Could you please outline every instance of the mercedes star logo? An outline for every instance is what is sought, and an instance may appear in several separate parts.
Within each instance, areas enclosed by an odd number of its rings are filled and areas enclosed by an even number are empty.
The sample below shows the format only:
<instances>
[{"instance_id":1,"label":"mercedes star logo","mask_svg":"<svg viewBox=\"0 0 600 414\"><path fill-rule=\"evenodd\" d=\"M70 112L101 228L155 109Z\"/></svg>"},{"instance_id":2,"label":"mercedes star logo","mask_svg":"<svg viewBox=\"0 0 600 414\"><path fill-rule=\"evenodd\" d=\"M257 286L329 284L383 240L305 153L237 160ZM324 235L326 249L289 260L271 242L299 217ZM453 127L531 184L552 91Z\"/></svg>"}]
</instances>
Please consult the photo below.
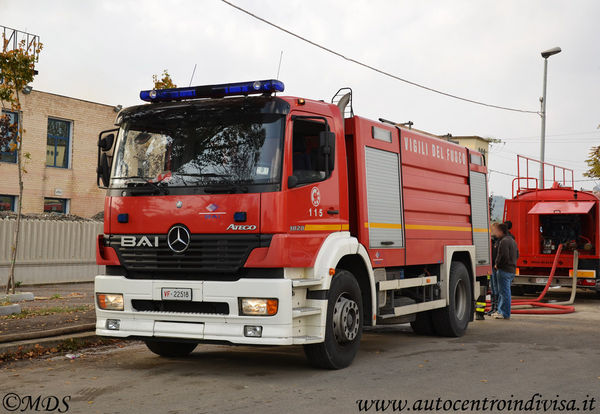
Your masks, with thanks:
<instances>
[{"instance_id":1,"label":"mercedes star logo","mask_svg":"<svg viewBox=\"0 0 600 414\"><path fill-rule=\"evenodd\" d=\"M174 225L169 231L167 237L167 243L169 247L173 252L178 253L182 253L187 250L190 244L191 238L190 234L187 228L181 225Z\"/></svg>"}]
</instances>

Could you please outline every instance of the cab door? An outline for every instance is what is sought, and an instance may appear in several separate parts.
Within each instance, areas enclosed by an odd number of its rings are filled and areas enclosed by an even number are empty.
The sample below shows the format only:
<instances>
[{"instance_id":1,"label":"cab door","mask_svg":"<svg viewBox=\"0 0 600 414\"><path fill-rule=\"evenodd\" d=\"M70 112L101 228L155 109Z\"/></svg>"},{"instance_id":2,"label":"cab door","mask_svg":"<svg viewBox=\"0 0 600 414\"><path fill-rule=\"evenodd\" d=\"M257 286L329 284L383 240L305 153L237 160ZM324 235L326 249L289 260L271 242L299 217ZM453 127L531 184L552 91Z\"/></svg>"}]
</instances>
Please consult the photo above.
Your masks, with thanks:
<instances>
[{"instance_id":1,"label":"cab door","mask_svg":"<svg viewBox=\"0 0 600 414\"><path fill-rule=\"evenodd\" d=\"M336 131L332 117L302 113L292 113L288 127L283 187L287 189L287 223L290 233L328 233L348 230L347 183L345 162L345 153L341 156L344 143L341 128ZM326 153L323 149L323 135L326 131L335 133L335 138L330 144L331 158L326 160Z\"/></svg>"}]
</instances>

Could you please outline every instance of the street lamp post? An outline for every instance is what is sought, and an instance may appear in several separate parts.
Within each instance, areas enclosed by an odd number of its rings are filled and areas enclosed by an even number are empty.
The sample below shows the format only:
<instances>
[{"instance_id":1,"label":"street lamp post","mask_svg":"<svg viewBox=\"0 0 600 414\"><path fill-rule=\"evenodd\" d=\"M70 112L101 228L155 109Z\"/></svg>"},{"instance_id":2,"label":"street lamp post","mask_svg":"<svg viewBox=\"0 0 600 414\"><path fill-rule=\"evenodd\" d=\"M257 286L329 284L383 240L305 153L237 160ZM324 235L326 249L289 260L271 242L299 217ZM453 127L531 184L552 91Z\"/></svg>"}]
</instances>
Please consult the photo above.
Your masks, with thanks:
<instances>
[{"instance_id":1,"label":"street lamp post","mask_svg":"<svg viewBox=\"0 0 600 414\"><path fill-rule=\"evenodd\" d=\"M541 134L540 155L540 159L539 186L542 190L545 186L544 179L544 172L545 150L545 136L546 114L546 99L547 77L547 72L548 58L553 55L557 54L561 52L561 47L556 47L551 49L541 52L541 55L544 59L543 89L543 95L540 99L541 105L541 110L540 114L541 118Z\"/></svg>"}]
</instances>

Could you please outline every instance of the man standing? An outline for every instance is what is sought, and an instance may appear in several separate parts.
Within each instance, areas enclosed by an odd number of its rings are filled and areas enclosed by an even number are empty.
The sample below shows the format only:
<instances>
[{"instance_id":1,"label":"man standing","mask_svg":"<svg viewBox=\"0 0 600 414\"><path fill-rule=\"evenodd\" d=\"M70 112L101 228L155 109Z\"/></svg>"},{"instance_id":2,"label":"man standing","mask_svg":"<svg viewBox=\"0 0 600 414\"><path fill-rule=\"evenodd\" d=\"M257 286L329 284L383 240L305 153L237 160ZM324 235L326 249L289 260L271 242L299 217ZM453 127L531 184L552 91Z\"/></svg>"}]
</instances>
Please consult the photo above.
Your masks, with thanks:
<instances>
[{"instance_id":1,"label":"man standing","mask_svg":"<svg viewBox=\"0 0 600 414\"><path fill-rule=\"evenodd\" d=\"M495 267L497 255L498 247L498 239L496 235L498 223L493 222L491 226L491 232L492 236L491 239L492 263L491 261L493 267L492 272L489 278L489 283L491 290L491 307L487 315L495 315L498 310L498 294L497 271Z\"/></svg>"},{"instance_id":2,"label":"man standing","mask_svg":"<svg viewBox=\"0 0 600 414\"><path fill-rule=\"evenodd\" d=\"M499 299L498 312L494 317L497 319L510 319L511 311L511 284L515 276L517 257L518 259L518 250L515 240L509 234L508 226L504 223L500 223L495 228L495 234L498 239L497 252L494 268L496 269L496 275Z\"/></svg>"}]
</instances>

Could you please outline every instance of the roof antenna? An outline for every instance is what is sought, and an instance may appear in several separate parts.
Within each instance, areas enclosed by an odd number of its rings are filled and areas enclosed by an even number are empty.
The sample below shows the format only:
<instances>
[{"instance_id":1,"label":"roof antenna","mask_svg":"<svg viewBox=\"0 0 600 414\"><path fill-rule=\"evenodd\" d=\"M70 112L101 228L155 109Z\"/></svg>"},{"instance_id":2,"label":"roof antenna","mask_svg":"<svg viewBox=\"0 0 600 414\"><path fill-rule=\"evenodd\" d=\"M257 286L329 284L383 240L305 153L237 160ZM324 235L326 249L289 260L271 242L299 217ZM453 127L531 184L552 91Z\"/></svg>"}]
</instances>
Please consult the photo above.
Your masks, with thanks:
<instances>
[{"instance_id":1,"label":"roof antenna","mask_svg":"<svg viewBox=\"0 0 600 414\"><path fill-rule=\"evenodd\" d=\"M195 73L197 65L198 64L195 64L193 70L191 77L190 82L188 86L191 86Z\"/></svg>"},{"instance_id":2,"label":"roof antenna","mask_svg":"<svg viewBox=\"0 0 600 414\"><path fill-rule=\"evenodd\" d=\"M280 55L278 67L277 74L275 78L276 79L278 80L279 78L281 66L283 53L283 50L281 50ZM277 96L277 92L274 92L274 96Z\"/></svg>"},{"instance_id":3,"label":"roof antenna","mask_svg":"<svg viewBox=\"0 0 600 414\"><path fill-rule=\"evenodd\" d=\"M278 67L277 74L275 79L279 79L280 72L282 60L283 53L283 49L282 51L281 49L280 56Z\"/></svg>"}]
</instances>

